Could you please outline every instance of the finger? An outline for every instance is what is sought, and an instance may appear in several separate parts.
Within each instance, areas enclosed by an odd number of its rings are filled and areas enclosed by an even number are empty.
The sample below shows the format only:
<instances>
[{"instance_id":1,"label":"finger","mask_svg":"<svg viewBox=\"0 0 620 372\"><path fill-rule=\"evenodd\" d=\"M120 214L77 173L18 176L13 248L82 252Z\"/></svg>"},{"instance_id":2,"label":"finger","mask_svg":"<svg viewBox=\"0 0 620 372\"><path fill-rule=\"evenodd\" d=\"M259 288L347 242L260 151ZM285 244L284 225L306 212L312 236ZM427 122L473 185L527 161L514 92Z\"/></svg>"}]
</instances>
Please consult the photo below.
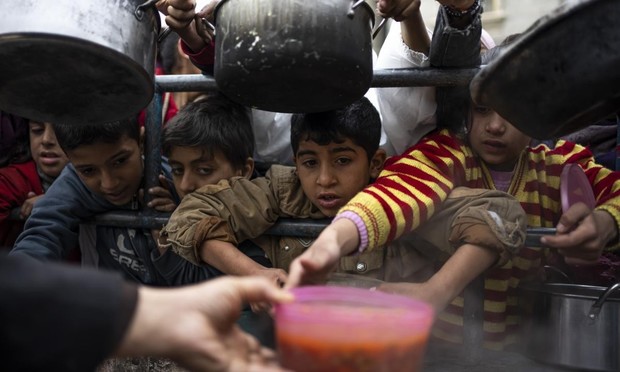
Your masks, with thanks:
<instances>
[{"instance_id":1,"label":"finger","mask_svg":"<svg viewBox=\"0 0 620 372\"><path fill-rule=\"evenodd\" d=\"M289 292L279 288L265 278L259 277L246 277L242 278L223 278L220 280L226 280L230 282L225 285L235 293L241 301L247 303L266 301L278 303L283 302L289 302L293 300L293 295Z\"/></svg>"},{"instance_id":2,"label":"finger","mask_svg":"<svg viewBox=\"0 0 620 372\"><path fill-rule=\"evenodd\" d=\"M168 0L168 4L173 7L179 9L186 11L190 10L195 9L196 5L196 1L194 0Z\"/></svg>"},{"instance_id":3,"label":"finger","mask_svg":"<svg viewBox=\"0 0 620 372\"><path fill-rule=\"evenodd\" d=\"M29 199L37 196L37 194L32 191L30 191L29 193L28 191L27 198Z\"/></svg>"},{"instance_id":4,"label":"finger","mask_svg":"<svg viewBox=\"0 0 620 372\"><path fill-rule=\"evenodd\" d=\"M150 195L165 198L171 198L171 194L169 190L163 187L159 186L155 186L155 187L149 189L149 191L148 191Z\"/></svg>"},{"instance_id":5,"label":"finger","mask_svg":"<svg viewBox=\"0 0 620 372\"><path fill-rule=\"evenodd\" d=\"M577 224L591 213L590 209L585 203L579 202L570 207L567 211L563 213L556 228L558 233L562 234L567 232L573 229Z\"/></svg>"},{"instance_id":6,"label":"finger","mask_svg":"<svg viewBox=\"0 0 620 372\"><path fill-rule=\"evenodd\" d=\"M206 5L198 12L197 13L200 17L209 19L213 19L214 12L216 7L219 2L219 0L213 0Z\"/></svg>"}]
</instances>

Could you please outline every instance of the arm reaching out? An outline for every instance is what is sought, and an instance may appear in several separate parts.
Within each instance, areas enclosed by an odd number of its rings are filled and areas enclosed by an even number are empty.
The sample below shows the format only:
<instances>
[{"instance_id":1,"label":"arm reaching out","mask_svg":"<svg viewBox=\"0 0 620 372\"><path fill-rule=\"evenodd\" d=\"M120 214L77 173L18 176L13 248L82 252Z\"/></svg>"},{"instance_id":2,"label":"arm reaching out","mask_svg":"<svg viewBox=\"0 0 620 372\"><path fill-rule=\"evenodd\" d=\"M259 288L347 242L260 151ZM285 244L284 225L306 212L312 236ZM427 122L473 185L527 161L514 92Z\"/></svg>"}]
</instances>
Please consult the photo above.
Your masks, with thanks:
<instances>
[{"instance_id":1,"label":"arm reaching out","mask_svg":"<svg viewBox=\"0 0 620 372\"><path fill-rule=\"evenodd\" d=\"M241 330L235 323L240 314L241 305L246 302L285 302L291 300L293 296L261 278L237 278L225 277L201 284L177 289L156 289L144 287L140 288L137 308L130 326L117 351L118 356L133 356L148 355L168 357L191 370L214 371L283 371L277 365L274 353L260 345L256 339Z\"/></svg>"}]
</instances>

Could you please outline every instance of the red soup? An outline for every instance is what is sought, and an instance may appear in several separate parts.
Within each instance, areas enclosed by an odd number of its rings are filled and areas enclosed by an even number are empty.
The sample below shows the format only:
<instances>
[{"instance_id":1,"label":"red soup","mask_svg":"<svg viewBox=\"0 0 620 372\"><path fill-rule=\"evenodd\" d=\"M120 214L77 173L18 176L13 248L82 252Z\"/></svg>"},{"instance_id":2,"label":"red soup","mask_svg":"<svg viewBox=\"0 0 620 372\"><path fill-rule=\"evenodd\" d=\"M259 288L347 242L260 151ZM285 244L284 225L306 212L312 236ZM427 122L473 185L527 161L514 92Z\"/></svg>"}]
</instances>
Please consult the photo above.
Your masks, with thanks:
<instances>
[{"instance_id":1,"label":"red soup","mask_svg":"<svg viewBox=\"0 0 620 372\"><path fill-rule=\"evenodd\" d=\"M356 288L340 287L320 287L314 286L294 289L295 301L288 304L277 305L275 316L278 353L282 365L297 372L310 371L374 371L420 371L428 337L434 314L430 305L409 298Z\"/></svg>"}]
</instances>

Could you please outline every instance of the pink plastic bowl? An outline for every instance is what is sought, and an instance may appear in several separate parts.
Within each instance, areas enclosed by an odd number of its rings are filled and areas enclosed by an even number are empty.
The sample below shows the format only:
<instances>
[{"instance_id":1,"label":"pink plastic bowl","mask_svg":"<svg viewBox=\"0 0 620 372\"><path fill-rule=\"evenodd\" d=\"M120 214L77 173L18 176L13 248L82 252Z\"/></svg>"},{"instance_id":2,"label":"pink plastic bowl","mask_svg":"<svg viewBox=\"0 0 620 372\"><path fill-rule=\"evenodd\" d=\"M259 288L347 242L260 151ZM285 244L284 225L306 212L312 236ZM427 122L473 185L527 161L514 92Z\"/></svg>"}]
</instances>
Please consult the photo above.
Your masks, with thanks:
<instances>
[{"instance_id":1,"label":"pink plastic bowl","mask_svg":"<svg viewBox=\"0 0 620 372\"><path fill-rule=\"evenodd\" d=\"M313 286L294 289L295 302L277 305L275 309L276 336L280 361L283 366L298 372L309 371L419 371L420 369L434 316L434 312L431 305L405 297L357 288L330 286Z\"/></svg>"}]
</instances>

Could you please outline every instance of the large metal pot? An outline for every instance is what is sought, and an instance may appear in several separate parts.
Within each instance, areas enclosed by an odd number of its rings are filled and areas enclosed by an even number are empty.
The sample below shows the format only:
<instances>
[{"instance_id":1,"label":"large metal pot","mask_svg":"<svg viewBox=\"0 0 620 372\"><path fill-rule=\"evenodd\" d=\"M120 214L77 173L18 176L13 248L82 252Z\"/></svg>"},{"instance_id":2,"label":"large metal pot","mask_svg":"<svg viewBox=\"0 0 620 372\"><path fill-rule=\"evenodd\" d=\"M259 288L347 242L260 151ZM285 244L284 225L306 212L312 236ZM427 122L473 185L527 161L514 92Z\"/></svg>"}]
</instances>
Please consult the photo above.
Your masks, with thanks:
<instances>
[{"instance_id":1,"label":"large metal pot","mask_svg":"<svg viewBox=\"0 0 620 372\"><path fill-rule=\"evenodd\" d=\"M43 121L73 123L114 121L135 114L149 103L154 94L154 70L157 35L160 29L160 19L153 1L137 0L91 1L59 0L49 1L25 0L5 2L2 10L3 16L0 25L0 109L28 118Z\"/></svg>"},{"instance_id":2,"label":"large metal pot","mask_svg":"<svg viewBox=\"0 0 620 372\"><path fill-rule=\"evenodd\" d=\"M313 112L330 110L350 103L362 97L369 88L372 78L372 42L371 33L375 18L373 10L364 0L222 0L215 9L216 32L214 76L219 89L232 99L244 104L269 111L284 112Z\"/></svg>"},{"instance_id":3,"label":"large metal pot","mask_svg":"<svg viewBox=\"0 0 620 372\"><path fill-rule=\"evenodd\" d=\"M575 131L617 112L620 108L620 23L617 18L620 13L620 0L580 0L569 2L552 13L538 20L496 59L483 68L471 82L471 93L475 102L490 107L523 132L535 138L546 139L561 136Z\"/></svg>"},{"instance_id":4,"label":"large metal pot","mask_svg":"<svg viewBox=\"0 0 620 372\"><path fill-rule=\"evenodd\" d=\"M555 283L521 285L524 315L523 344L525 354L534 359L545 363L584 370L620 371L620 290L620 283L607 288L595 286Z\"/></svg>"}]
</instances>

